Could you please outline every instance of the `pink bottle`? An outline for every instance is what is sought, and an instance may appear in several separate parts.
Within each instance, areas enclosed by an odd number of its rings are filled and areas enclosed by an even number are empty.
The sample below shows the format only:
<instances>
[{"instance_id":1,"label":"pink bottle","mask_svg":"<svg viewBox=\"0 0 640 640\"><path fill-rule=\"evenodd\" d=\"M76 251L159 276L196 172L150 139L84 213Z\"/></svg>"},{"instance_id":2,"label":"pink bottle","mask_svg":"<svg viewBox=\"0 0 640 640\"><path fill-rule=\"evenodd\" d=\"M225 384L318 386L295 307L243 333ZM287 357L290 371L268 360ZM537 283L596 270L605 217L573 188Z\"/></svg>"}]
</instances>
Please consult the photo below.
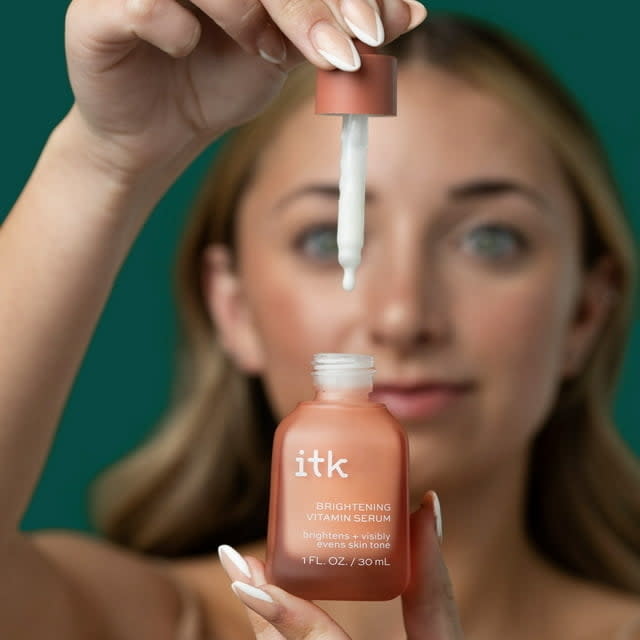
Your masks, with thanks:
<instances>
[{"instance_id":1,"label":"pink bottle","mask_svg":"<svg viewBox=\"0 0 640 640\"><path fill-rule=\"evenodd\" d=\"M404 430L383 405L369 401L373 377L373 357L344 354L317 354L314 358L314 379L317 392L314 400L300 403L281 423L276 430L273 449L266 572L267 580L298 596L313 600L388 600L400 595L407 585L409 577L408 445Z\"/></svg>"}]
</instances>

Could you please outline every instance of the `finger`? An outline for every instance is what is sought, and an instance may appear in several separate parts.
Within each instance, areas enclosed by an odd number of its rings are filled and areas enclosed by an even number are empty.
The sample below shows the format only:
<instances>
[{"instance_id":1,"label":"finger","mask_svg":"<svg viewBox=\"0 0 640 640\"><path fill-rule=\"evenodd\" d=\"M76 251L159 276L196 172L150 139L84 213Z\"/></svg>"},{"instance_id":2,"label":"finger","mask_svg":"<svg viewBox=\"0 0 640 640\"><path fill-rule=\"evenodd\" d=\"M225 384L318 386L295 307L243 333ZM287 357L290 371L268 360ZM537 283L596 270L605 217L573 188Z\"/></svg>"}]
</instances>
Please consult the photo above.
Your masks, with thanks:
<instances>
[{"instance_id":1,"label":"finger","mask_svg":"<svg viewBox=\"0 0 640 640\"><path fill-rule=\"evenodd\" d=\"M247 612L251 625L258 640L283 640L283 635L263 617L247 606ZM246 556L246 561L252 576L251 584L258 587L267 583L265 572L264 563L254 557Z\"/></svg>"},{"instance_id":2,"label":"finger","mask_svg":"<svg viewBox=\"0 0 640 640\"><path fill-rule=\"evenodd\" d=\"M124 7L127 23L126 27L139 38L148 42L176 58L185 56L192 52L200 39L201 31L201 26L197 17L185 7L172 0L124 0Z\"/></svg>"},{"instance_id":3,"label":"finger","mask_svg":"<svg viewBox=\"0 0 640 640\"><path fill-rule=\"evenodd\" d=\"M242 581L232 582L232 590L251 612L250 619L258 640L273 640L282 638L294 640L320 640L350 640L344 630L321 609L312 603L292 595L273 585L265 584L264 563L249 555L244 560L252 576L252 585Z\"/></svg>"},{"instance_id":4,"label":"finger","mask_svg":"<svg viewBox=\"0 0 640 640\"><path fill-rule=\"evenodd\" d=\"M420 24L426 19L428 13L426 7L420 2L416 0L403 0L400 2L397 0L378 0L381 14L385 28L385 42L391 42L404 33L413 29Z\"/></svg>"},{"instance_id":5,"label":"finger","mask_svg":"<svg viewBox=\"0 0 640 640\"><path fill-rule=\"evenodd\" d=\"M354 71L360 68L360 58L344 20L339 18L342 14L334 8L335 14L329 3L318 0L262 0L268 13L283 33L312 64L324 69L338 68L345 71Z\"/></svg>"},{"instance_id":6,"label":"finger","mask_svg":"<svg viewBox=\"0 0 640 640\"><path fill-rule=\"evenodd\" d=\"M292 50L280 30L273 22L262 4L259 0L194 0L195 5L221 28L248 53L261 56L266 60L274 64L283 64L290 56Z\"/></svg>"},{"instance_id":7,"label":"finger","mask_svg":"<svg viewBox=\"0 0 640 640\"><path fill-rule=\"evenodd\" d=\"M422 3L412 0L327 0L327 4L331 7L336 18L344 24L346 32L370 46L376 47L385 42L390 42L402 34L414 28L426 18L428 12Z\"/></svg>"},{"instance_id":8,"label":"finger","mask_svg":"<svg viewBox=\"0 0 640 640\"><path fill-rule=\"evenodd\" d=\"M231 581L232 585L237 582L242 582L253 585L266 583L263 564L259 560L249 557L245 558L239 552L229 545L219 545L218 554L221 564ZM254 632L259 640L282 640L282 635L262 617L257 614L251 609L247 607L247 613Z\"/></svg>"},{"instance_id":9,"label":"finger","mask_svg":"<svg viewBox=\"0 0 640 640\"><path fill-rule=\"evenodd\" d=\"M67 43L70 53L75 53L80 60L87 51L98 51L106 59L110 54L113 60L107 60L106 64L115 63L135 47L142 40L146 41L176 58L187 55L196 47L200 37L201 27L199 20L189 10L172 0L75 0L69 6L66 17Z\"/></svg>"},{"instance_id":10,"label":"finger","mask_svg":"<svg viewBox=\"0 0 640 640\"><path fill-rule=\"evenodd\" d=\"M246 51L259 54L264 58L277 64L289 63L291 55L299 52L315 65L325 69L337 67L350 72L360 67L360 59L350 36L326 3L319 0L233 0L193 0L195 4Z\"/></svg>"},{"instance_id":11,"label":"finger","mask_svg":"<svg viewBox=\"0 0 640 640\"><path fill-rule=\"evenodd\" d=\"M228 545L220 545L218 548L218 554L221 564L231 581L238 581L252 582L252 577L251 570L244 557L232 547Z\"/></svg>"},{"instance_id":12,"label":"finger","mask_svg":"<svg viewBox=\"0 0 640 640\"><path fill-rule=\"evenodd\" d=\"M258 587L241 582L233 582L232 587L237 596L243 603L274 628L287 640L350 640L343 629L322 610L311 602L298 598L272 585L262 585ZM266 639L273 636L263 635Z\"/></svg>"},{"instance_id":13,"label":"finger","mask_svg":"<svg viewBox=\"0 0 640 640\"><path fill-rule=\"evenodd\" d=\"M434 491L430 491L425 495L421 507L411 515L411 582L402 597L405 626L408 640L462 640L462 632L450 578L441 552L439 538L442 532L442 521L438 498Z\"/></svg>"},{"instance_id":14,"label":"finger","mask_svg":"<svg viewBox=\"0 0 640 640\"><path fill-rule=\"evenodd\" d=\"M252 581L251 581L254 586L259 586L267 583L265 572L265 567L263 562L256 558L248 555L245 559L250 570L252 577Z\"/></svg>"}]
</instances>

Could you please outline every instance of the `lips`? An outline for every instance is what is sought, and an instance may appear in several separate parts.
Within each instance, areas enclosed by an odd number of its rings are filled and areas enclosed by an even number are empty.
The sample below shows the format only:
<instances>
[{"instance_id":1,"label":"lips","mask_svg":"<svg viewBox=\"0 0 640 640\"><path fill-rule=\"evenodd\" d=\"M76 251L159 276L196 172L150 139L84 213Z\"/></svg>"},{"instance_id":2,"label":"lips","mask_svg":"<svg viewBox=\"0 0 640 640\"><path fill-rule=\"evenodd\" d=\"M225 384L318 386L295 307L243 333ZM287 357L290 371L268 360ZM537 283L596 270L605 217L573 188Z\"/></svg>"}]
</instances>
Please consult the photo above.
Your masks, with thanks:
<instances>
[{"instance_id":1,"label":"lips","mask_svg":"<svg viewBox=\"0 0 640 640\"><path fill-rule=\"evenodd\" d=\"M388 410L399 420L411 420L424 419L434 416L451 408L468 394L472 387L470 383L453 384L449 383L432 383L408 386L396 385L376 385L370 397L372 401L385 404Z\"/></svg>"}]
</instances>

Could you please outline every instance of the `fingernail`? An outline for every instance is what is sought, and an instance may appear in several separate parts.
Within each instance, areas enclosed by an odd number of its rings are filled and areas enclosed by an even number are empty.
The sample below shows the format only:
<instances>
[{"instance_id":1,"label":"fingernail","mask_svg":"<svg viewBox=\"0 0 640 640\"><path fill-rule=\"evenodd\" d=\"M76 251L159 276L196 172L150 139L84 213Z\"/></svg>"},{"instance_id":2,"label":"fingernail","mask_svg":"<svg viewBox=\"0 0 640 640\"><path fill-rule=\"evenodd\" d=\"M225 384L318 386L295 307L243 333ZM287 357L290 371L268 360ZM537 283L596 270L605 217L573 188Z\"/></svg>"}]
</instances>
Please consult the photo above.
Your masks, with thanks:
<instances>
[{"instance_id":1,"label":"fingernail","mask_svg":"<svg viewBox=\"0 0 640 640\"><path fill-rule=\"evenodd\" d=\"M410 19L409 23L407 27L407 31L414 28L424 21L427 16L427 10L425 6L420 2L416 0L403 0L408 6L410 10Z\"/></svg>"},{"instance_id":2,"label":"fingernail","mask_svg":"<svg viewBox=\"0 0 640 640\"><path fill-rule=\"evenodd\" d=\"M344 71L356 71L360 66L360 57L351 39L342 31L325 21L322 21L315 24L311 30L310 35L311 40L318 53L334 66Z\"/></svg>"},{"instance_id":3,"label":"fingernail","mask_svg":"<svg viewBox=\"0 0 640 640\"><path fill-rule=\"evenodd\" d=\"M384 40L384 28L378 10L370 5L366 0L342 0L342 13L345 21L349 28L357 38L366 44L374 47L379 46Z\"/></svg>"},{"instance_id":4,"label":"fingernail","mask_svg":"<svg viewBox=\"0 0 640 640\"><path fill-rule=\"evenodd\" d=\"M258 588L243 582L238 581L232 583L231 588L239 599L248 607L260 615L268 620L274 618L278 611L279 607L268 593Z\"/></svg>"},{"instance_id":5,"label":"fingernail","mask_svg":"<svg viewBox=\"0 0 640 640\"><path fill-rule=\"evenodd\" d=\"M442 544L443 538L443 528L441 508L439 498L436 492L432 490L433 502L433 506L435 521L435 527L437 536L440 544Z\"/></svg>"},{"instance_id":6,"label":"fingernail","mask_svg":"<svg viewBox=\"0 0 640 640\"><path fill-rule=\"evenodd\" d=\"M251 579L251 574L250 569L247 563L240 553L239 553L232 547L228 545L220 545L218 548L218 556L223 567L229 576L234 581L241 580L245 578Z\"/></svg>"},{"instance_id":7,"label":"fingernail","mask_svg":"<svg viewBox=\"0 0 640 640\"><path fill-rule=\"evenodd\" d=\"M274 64L281 64L286 60L287 50L284 40L280 32L273 25L268 24L258 38L256 43L260 56L267 61Z\"/></svg>"},{"instance_id":8,"label":"fingernail","mask_svg":"<svg viewBox=\"0 0 640 640\"><path fill-rule=\"evenodd\" d=\"M434 526L439 543L442 544L443 538L443 526L441 508L439 498L436 492L430 489L425 495L422 501L422 506L427 506L427 500L429 500L431 504L429 505L433 512L434 516Z\"/></svg>"}]
</instances>

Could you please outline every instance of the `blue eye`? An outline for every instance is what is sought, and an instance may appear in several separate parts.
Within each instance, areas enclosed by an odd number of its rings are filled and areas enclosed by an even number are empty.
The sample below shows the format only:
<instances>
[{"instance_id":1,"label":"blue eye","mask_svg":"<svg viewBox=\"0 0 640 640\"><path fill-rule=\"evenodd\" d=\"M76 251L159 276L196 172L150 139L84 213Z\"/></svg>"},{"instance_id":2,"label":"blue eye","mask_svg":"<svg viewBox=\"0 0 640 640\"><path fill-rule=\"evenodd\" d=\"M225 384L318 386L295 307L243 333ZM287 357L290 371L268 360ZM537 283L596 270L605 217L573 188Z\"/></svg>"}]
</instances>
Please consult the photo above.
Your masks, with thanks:
<instances>
[{"instance_id":1,"label":"blue eye","mask_svg":"<svg viewBox=\"0 0 640 640\"><path fill-rule=\"evenodd\" d=\"M337 238L337 229L334 223L330 225L322 225L310 228L304 231L296 238L295 245L298 251L307 257L317 261L328 262L337 262L338 253Z\"/></svg>"},{"instance_id":2,"label":"blue eye","mask_svg":"<svg viewBox=\"0 0 640 640\"><path fill-rule=\"evenodd\" d=\"M471 231L464 239L464 245L482 257L498 261L504 261L515 258L526 249L527 243L523 235L516 230L504 225L491 224L479 227Z\"/></svg>"}]
</instances>

